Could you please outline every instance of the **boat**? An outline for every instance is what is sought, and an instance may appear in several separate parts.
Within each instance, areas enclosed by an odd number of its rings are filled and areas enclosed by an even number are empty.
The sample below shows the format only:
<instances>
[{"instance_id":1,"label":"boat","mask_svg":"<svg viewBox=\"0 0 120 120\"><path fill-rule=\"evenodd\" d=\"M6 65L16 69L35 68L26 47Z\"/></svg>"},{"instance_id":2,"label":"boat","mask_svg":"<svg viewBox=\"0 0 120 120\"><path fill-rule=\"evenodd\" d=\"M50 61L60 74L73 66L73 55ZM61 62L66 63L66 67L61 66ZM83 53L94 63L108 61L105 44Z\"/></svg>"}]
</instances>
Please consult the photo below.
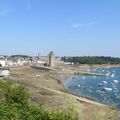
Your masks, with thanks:
<instances>
[{"instance_id":1,"label":"boat","mask_svg":"<svg viewBox=\"0 0 120 120\"><path fill-rule=\"evenodd\" d=\"M102 83L98 83L97 86L103 86L103 84Z\"/></svg>"},{"instance_id":2,"label":"boat","mask_svg":"<svg viewBox=\"0 0 120 120\"><path fill-rule=\"evenodd\" d=\"M114 69L113 72L114 73L115 73Z\"/></svg>"},{"instance_id":3,"label":"boat","mask_svg":"<svg viewBox=\"0 0 120 120\"><path fill-rule=\"evenodd\" d=\"M107 81L102 81L103 84L107 84Z\"/></svg>"},{"instance_id":4,"label":"boat","mask_svg":"<svg viewBox=\"0 0 120 120\"><path fill-rule=\"evenodd\" d=\"M117 80L113 80L113 83L118 83L120 81Z\"/></svg>"},{"instance_id":5,"label":"boat","mask_svg":"<svg viewBox=\"0 0 120 120\"><path fill-rule=\"evenodd\" d=\"M112 88L104 87L103 86L103 90L110 91L112 91Z\"/></svg>"},{"instance_id":6,"label":"boat","mask_svg":"<svg viewBox=\"0 0 120 120\"><path fill-rule=\"evenodd\" d=\"M82 79L86 79L86 77L82 77Z\"/></svg>"},{"instance_id":7,"label":"boat","mask_svg":"<svg viewBox=\"0 0 120 120\"><path fill-rule=\"evenodd\" d=\"M115 75L116 74L112 74L111 77L114 77Z\"/></svg>"},{"instance_id":8,"label":"boat","mask_svg":"<svg viewBox=\"0 0 120 120\"><path fill-rule=\"evenodd\" d=\"M106 76L110 76L110 73L107 73Z\"/></svg>"},{"instance_id":9,"label":"boat","mask_svg":"<svg viewBox=\"0 0 120 120\"><path fill-rule=\"evenodd\" d=\"M104 70L101 71L104 72Z\"/></svg>"},{"instance_id":10,"label":"boat","mask_svg":"<svg viewBox=\"0 0 120 120\"><path fill-rule=\"evenodd\" d=\"M92 77L96 78L96 76L94 76Z\"/></svg>"}]
</instances>

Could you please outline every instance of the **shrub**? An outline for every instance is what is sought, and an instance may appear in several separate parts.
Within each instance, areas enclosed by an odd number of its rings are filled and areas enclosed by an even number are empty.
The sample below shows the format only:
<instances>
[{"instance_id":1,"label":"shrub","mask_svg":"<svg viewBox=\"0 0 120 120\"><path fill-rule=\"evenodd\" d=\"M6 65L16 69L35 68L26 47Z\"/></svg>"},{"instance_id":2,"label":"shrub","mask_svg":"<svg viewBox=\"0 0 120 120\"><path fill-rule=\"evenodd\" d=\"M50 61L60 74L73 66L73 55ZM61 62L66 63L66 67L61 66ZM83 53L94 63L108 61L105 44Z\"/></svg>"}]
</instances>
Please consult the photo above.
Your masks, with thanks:
<instances>
[{"instance_id":1,"label":"shrub","mask_svg":"<svg viewBox=\"0 0 120 120\"><path fill-rule=\"evenodd\" d=\"M20 115L20 113L18 109L15 104L2 103L1 105L0 103L0 120L18 120L18 119Z\"/></svg>"},{"instance_id":2,"label":"shrub","mask_svg":"<svg viewBox=\"0 0 120 120\"><path fill-rule=\"evenodd\" d=\"M31 120L50 120L49 113L48 111L44 111L46 110L41 106L33 106L29 107L27 116L29 117L26 119Z\"/></svg>"},{"instance_id":3,"label":"shrub","mask_svg":"<svg viewBox=\"0 0 120 120\"><path fill-rule=\"evenodd\" d=\"M50 114L50 120L78 120L78 119L77 115L72 111L74 110L69 109L65 111L66 110L62 111L64 110L61 111L53 112Z\"/></svg>"},{"instance_id":4,"label":"shrub","mask_svg":"<svg viewBox=\"0 0 120 120\"><path fill-rule=\"evenodd\" d=\"M15 103L19 104L21 106L26 106L28 102L28 98L29 96L27 91L25 87L17 85L11 85L13 86L9 86L6 90L5 95L6 101L9 103L13 103L11 104Z\"/></svg>"},{"instance_id":5,"label":"shrub","mask_svg":"<svg viewBox=\"0 0 120 120\"><path fill-rule=\"evenodd\" d=\"M25 87L21 86L17 84L14 84L10 82L0 82L0 89L2 90L5 100L0 103L0 120L78 120L75 113L71 110L58 112L53 111L53 112L46 111L43 107L39 105L35 106L30 106L28 102L28 98L29 96L28 92Z\"/></svg>"}]
</instances>

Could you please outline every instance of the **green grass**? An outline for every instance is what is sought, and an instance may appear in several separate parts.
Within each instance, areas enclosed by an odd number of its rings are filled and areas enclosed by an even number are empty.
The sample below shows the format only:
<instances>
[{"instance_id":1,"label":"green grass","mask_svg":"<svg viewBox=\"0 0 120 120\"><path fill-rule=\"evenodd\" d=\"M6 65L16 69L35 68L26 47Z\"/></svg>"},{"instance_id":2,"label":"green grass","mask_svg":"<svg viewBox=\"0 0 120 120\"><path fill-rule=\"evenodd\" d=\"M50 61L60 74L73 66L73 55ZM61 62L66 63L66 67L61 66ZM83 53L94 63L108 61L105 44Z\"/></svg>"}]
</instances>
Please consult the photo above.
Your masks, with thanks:
<instances>
[{"instance_id":1,"label":"green grass","mask_svg":"<svg viewBox=\"0 0 120 120\"><path fill-rule=\"evenodd\" d=\"M103 74L99 74L86 72L74 72L74 75L85 75L92 76L96 76L107 77L107 75Z\"/></svg>"},{"instance_id":2,"label":"green grass","mask_svg":"<svg viewBox=\"0 0 120 120\"><path fill-rule=\"evenodd\" d=\"M0 98L0 120L78 120L78 118L76 114L72 109L56 111L51 111L45 110L45 108L43 106L39 105L30 105L28 99L29 101L29 94L27 89L23 86L16 84L12 82L10 82L3 80L4 81L0 81L0 96L3 96L1 97ZM47 95L50 93L44 92L42 92L43 95Z\"/></svg>"}]
</instances>

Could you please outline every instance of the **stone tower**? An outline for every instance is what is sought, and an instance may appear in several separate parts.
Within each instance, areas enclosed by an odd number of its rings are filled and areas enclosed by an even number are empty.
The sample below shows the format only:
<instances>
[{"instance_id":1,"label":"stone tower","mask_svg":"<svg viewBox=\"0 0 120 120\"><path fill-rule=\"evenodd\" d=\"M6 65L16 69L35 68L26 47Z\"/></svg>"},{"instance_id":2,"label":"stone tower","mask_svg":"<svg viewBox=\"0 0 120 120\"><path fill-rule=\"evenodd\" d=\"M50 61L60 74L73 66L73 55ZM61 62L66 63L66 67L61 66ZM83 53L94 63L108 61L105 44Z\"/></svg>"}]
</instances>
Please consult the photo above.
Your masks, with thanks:
<instances>
[{"instance_id":1,"label":"stone tower","mask_svg":"<svg viewBox=\"0 0 120 120\"><path fill-rule=\"evenodd\" d=\"M55 55L52 50L48 55L48 66L53 67L55 67Z\"/></svg>"},{"instance_id":2,"label":"stone tower","mask_svg":"<svg viewBox=\"0 0 120 120\"><path fill-rule=\"evenodd\" d=\"M40 53L38 51L38 60L40 60Z\"/></svg>"}]
</instances>

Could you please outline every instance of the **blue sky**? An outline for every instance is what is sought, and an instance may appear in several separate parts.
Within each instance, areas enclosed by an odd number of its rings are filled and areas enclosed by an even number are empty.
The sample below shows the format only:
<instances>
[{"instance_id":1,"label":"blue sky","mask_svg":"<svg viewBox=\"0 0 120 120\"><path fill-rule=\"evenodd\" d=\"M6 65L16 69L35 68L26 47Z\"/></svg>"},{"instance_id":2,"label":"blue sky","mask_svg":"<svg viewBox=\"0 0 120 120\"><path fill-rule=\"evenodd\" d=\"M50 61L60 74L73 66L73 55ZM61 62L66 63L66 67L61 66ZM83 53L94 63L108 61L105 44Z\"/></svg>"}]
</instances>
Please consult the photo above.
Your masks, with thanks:
<instances>
[{"instance_id":1,"label":"blue sky","mask_svg":"<svg viewBox=\"0 0 120 120\"><path fill-rule=\"evenodd\" d=\"M37 55L38 51L42 55L46 55L49 51L53 50L57 55L62 56L66 55L71 56L69 55L88 56L111 56L120 57L120 0L0 0L0 43L1 45L0 50L0 54L9 54L7 55L16 54L20 54Z\"/></svg>"}]
</instances>

